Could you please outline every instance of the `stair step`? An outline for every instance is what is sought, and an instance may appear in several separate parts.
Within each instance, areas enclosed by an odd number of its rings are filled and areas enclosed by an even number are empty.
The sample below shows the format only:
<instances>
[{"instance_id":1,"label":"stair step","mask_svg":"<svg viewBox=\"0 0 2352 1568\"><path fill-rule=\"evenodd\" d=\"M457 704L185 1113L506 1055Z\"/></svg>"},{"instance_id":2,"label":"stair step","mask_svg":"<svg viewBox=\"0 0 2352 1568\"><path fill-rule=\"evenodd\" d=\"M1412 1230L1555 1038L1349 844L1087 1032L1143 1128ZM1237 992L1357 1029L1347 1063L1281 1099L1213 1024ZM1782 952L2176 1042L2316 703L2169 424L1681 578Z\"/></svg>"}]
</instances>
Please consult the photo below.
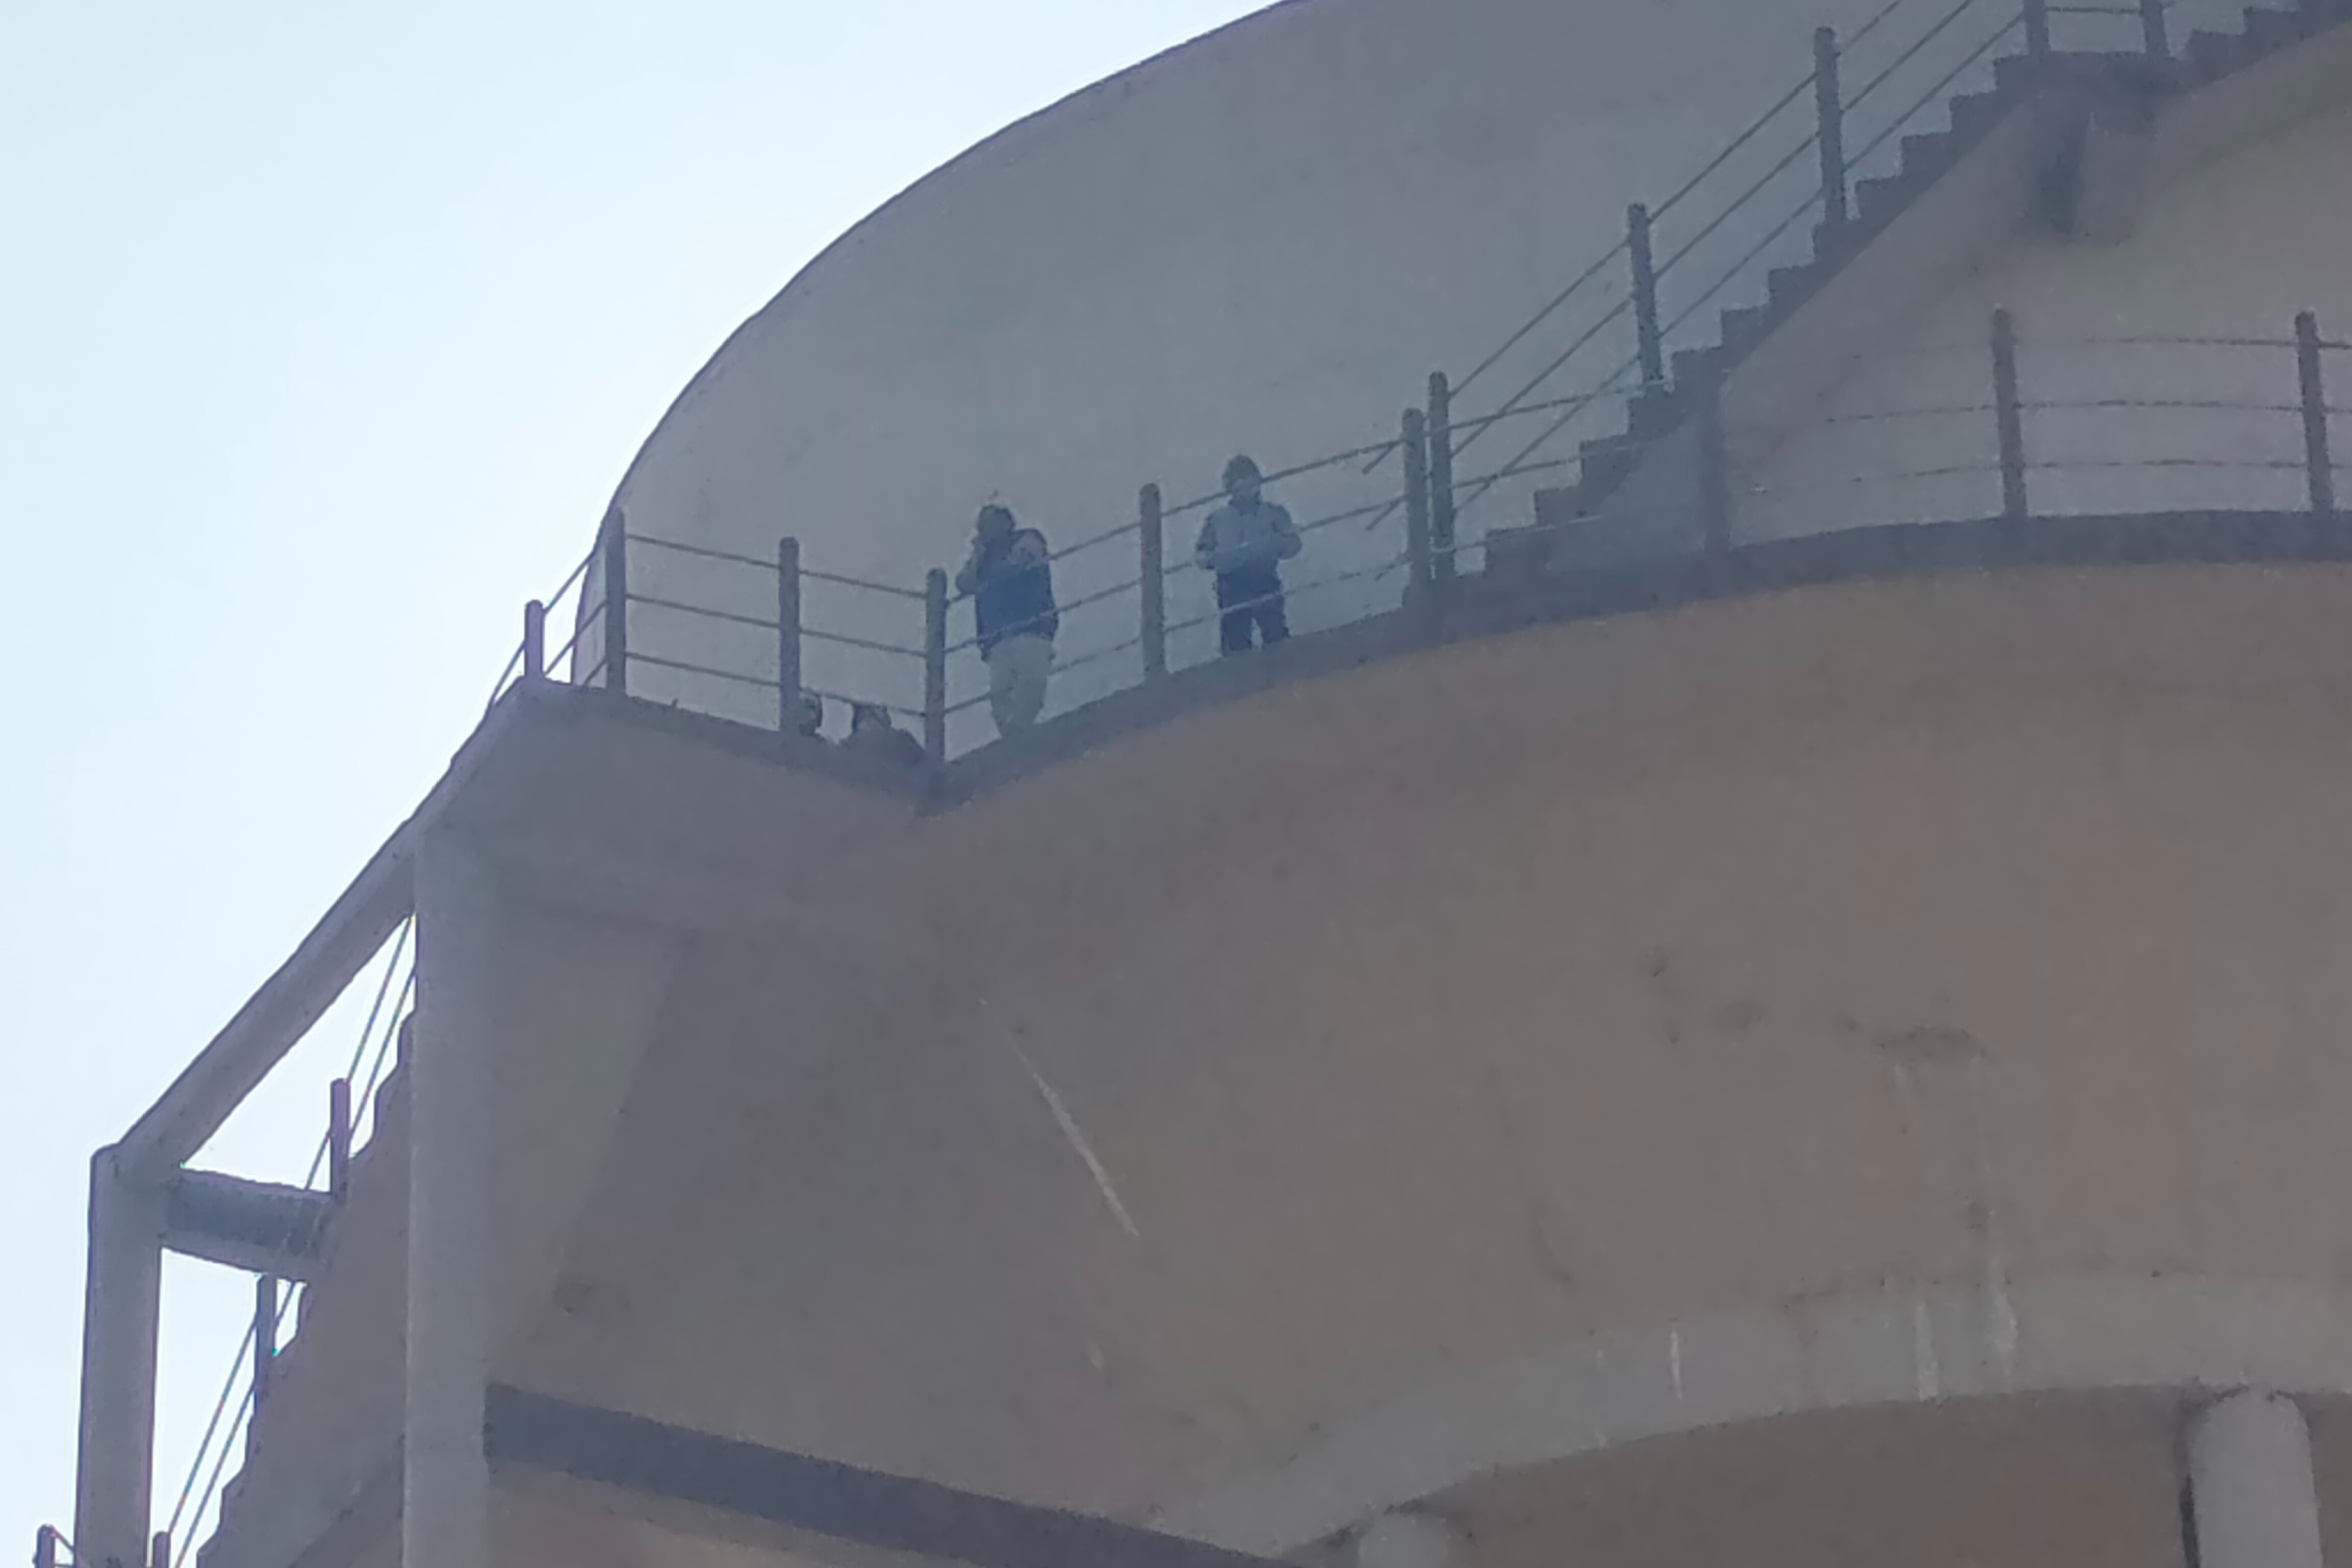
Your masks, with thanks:
<instances>
[{"instance_id":1,"label":"stair step","mask_svg":"<svg viewBox=\"0 0 2352 1568\"><path fill-rule=\"evenodd\" d=\"M1721 313L1719 337L1725 355L1736 359L1761 340L1769 331L1774 319L1774 313L1771 306L1754 306L1727 309Z\"/></svg>"},{"instance_id":2,"label":"stair step","mask_svg":"<svg viewBox=\"0 0 2352 1568\"><path fill-rule=\"evenodd\" d=\"M1860 220L1866 224L1877 224L1902 207L1907 202L1914 188L1913 182L1900 175L1862 180L1854 187L1855 212Z\"/></svg>"},{"instance_id":3,"label":"stair step","mask_svg":"<svg viewBox=\"0 0 2352 1568\"><path fill-rule=\"evenodd\" d=\"M1684 409L1684 399L1670 386L1645 387L1627 400L1629 433L1637 439L1650 439L1672 430L1680 423Z\"/></svg>"},{"instance_id":4,"label":"stair step","mask_svg":"<svg viewBox=\"0 0 2352 1568\"><path fill-rule=\"evenodd\" d=\"M1584 442L1575 493L1578 511L1589 511L1622 486L1635 468L1644 448L1643 443L1632 437L1616 437Z\"/></svg>"},{"instance_id":5,"label":"stair step","mask_svg":"<svg viewBox=\"0 0 2352 1568\"><path fill-rule=\"evenodd\" d=\"M1955 138L1948 131L1903 136L1901 140L1901 167L1906 174L1919 174L1931 177L1949 167L1956 156Z\"/></svg>"},{"instance_id":6,"label":"stair step","mask_svg":"<svg viewBox=\"0 0 2352 1568\"><path fill-rule=\"evenodd\" d=\"M1677 350L1670 355L1669 367L1672 381L1678 389L1695 384L1714 375L1721 359L1720 349L1714 347Z\"/></svg>"},{"instance_id":7,"label":"stair step","mask_svg":"<svg viewBox=\"0 0 2352 1568\"><path fill-rule=\"evenodd\" d=\"M1802 265L1775 268L1767 276L1768 296L1773 308L1790 309L1815 291L1828 270L1820 261ZM1831 238L1826 242L1833 247L1843 243L1842 239Z\"/></svg>"},{"instance_id":8,"label":"stair step","mask_svg":"<svg viewBox=\"0 0 2352 1568\"><path fill-rule=\"evenodd\" d=\"M2242 37L2253 52L2266 53L2301 39L2305 32L2305 19L2295 12L2256 8L2249 8L2243 15Z\"/></svg>"},{"instance_id":9,"label":"stair step","mask_svg":"<svg viewBox=\"0 0 2352 1568\"><path fill-rule=\"evenodd\" d=\"M2187 42L2187 55L2192 70L2200 77L2210 79L2225 74L2235 68L2241 57L2240 40L2231 36L2208 30L2199 30L2192 33Z\"/></svg>"},{"instance_id":10,"label":"stair step","mask_svg":"<svg viewBox=\"0 0 2352 1568\"><path fill-rule=\"evenodd\" d=\"M1777 269L1785 274L1817 270L1823 275L1834 269L1860 247L1868 231L1854 218L1851 217L1843 225L1817 224L1811 233L1813 261L1802 268L1794 268ZM1784 289L1795 285L1785 281L1781 286Z\"/></svg>"},{"instance_id":11,"label":"stair step","mask_svg":"<svg viewBox=\"0 0 2352 1568\"><path fill-rule=\"evenodd\" d=\"M2059 52L2039 60L2029 55L2014 55L2000 58L1994 62L1995 91L2002 93L2021 92L2046 79L2070 80L2102 79L2116 69L2144 68L2147 56L2140 50L2095 52Z\"/></svg>"},{"instance_id":12,"label":"stair step","mask_svg":"<svg viewBox=\"0 0 2352 1568\"><path fill-rule=\"evenodd\" d=\"M1950 102L1949 115L1954 141L1960 145L1971 144L2004 117L2012 100L1996 91L1958 96Z\"/></svg>"}]
</instances>

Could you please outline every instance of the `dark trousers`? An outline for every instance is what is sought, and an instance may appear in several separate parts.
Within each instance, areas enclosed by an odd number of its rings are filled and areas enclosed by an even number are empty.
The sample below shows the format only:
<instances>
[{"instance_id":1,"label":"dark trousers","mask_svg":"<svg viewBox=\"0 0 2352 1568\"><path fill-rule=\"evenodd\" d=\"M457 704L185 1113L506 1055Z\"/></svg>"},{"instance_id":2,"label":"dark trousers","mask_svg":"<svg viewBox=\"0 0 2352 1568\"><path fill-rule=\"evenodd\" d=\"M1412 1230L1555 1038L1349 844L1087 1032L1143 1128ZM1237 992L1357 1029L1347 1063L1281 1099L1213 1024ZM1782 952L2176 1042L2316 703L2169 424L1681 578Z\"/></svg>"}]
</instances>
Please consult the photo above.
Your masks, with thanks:
<instances>
[{"instance_id":1,"label":"dark trousers","mask_svg":"<svg viewBox=\"0 0 2352 1568\"><path fill-rule=\"evenodd\" d=\"M1260 641L1269 647L1284 640L1288 635L1283 589L1277 569L1270 563L1216 574L1215 590L1221 615L1221 648L1225 655L1249 651L1253 646L1252 630L1255 626Z\"/></svg>"}]
</instances>

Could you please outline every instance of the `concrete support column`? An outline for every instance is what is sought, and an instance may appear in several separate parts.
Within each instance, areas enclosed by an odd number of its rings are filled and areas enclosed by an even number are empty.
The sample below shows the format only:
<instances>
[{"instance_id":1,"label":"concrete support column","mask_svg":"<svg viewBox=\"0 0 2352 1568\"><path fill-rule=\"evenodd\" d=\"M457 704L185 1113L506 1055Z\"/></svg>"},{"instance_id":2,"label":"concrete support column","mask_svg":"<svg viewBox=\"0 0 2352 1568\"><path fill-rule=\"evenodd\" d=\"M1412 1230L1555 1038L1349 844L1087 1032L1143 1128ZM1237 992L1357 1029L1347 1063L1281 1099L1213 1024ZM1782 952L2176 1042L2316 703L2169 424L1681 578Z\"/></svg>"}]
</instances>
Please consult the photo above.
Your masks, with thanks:
<instances>
[{"instance_id":1,"label":"concrete support column","mask_svg":"<svg viewBox=\"0 0 2352 1568\"><path fill-rule=\"evenodd\" d=\"M2189 1465L2200 1568L2322 1568L2318 1510L2308 1428L2301 1410L2290 1397L2249 1389L2224 1397L2195 1414L2189 1433Z\"/></svg>"},{"instance_id":2,"label":"concrete support column","mask_svg":"<svg viewBox=\"0 0 2352 1568\"><path fill-rule=\"evenodd\" d=\"M163 1221L163 1183L128 1166L115 1148L97 1153L91 1166L75 1527L76 1563L93 1568L138 1568L145 1562L152 1483Z\"/></svg>"},{"instance_id":3,"label":"concrete support column","mask_svg":"<svg viewBox=\"0 0 2352 1568\"><path fill-rule=\"evenodd\" d=\"M500 917L482 866L463 842L444 832L421 844L415 861L417 998L410 1063L411 1156L402 1539L403 1568L489 1568L489 1481L482 1438L491 1338L493 1054L497 1045L492 1012Z\"/></svg>"}]
</instances>

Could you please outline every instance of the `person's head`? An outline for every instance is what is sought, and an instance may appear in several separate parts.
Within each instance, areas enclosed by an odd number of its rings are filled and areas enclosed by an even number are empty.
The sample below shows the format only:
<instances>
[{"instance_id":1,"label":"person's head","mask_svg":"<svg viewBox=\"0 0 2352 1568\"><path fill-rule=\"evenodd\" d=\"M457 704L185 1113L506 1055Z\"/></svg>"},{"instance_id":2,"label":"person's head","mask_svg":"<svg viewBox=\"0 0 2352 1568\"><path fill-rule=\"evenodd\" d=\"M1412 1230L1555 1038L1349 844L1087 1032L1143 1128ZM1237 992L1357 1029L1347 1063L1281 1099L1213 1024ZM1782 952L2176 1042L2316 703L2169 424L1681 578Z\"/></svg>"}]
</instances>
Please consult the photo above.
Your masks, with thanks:
<instances>
[{"instance_id":1,"label":"person's head","mask_svg":"<svg viewBox=\"0 0 2352 1568\"><path fill-rule=\"evenodd\" d=\"M995 549L1010 544L1017 530L1017 522L1010 509L995 502L982 507L975 522L975 534L982 546Z\"/></svg>"},{"instance_id":2,"label":"person's head","mask_svg":"<svg viewBox=\"0 0 2352 1568\"><path fill-rule=\"evenodd\" d=\"M886 710L876 704L860 703L854 705L851 721L851 733L856 734L889 729L894 726Z\"/></svg>"},{"instance_id":3,"label":"person's head","mask_svg":"<svg viewBox=\"0 0 2352 1568\"><path fill-rule=\"evenodd\" d=\"M1245 455L1237 455L1229 460L1223 468L1223 482L1226 495L1234 504L1245 508L1255 506L1260 498L1263 481L1261 471L1254 459Z\"/></svg>"},{"instance_id":4,"label":"person's head","mask_svg":"<svg viewBox=\"0 0 2352 1568\"><path fill-rule=\"evenodd\" d=\"M814 738L820 735L826 716L822 698L812 692L803 692L800 695L796 729L798 733L805 737Z\"/></svg>"}]
</instances>

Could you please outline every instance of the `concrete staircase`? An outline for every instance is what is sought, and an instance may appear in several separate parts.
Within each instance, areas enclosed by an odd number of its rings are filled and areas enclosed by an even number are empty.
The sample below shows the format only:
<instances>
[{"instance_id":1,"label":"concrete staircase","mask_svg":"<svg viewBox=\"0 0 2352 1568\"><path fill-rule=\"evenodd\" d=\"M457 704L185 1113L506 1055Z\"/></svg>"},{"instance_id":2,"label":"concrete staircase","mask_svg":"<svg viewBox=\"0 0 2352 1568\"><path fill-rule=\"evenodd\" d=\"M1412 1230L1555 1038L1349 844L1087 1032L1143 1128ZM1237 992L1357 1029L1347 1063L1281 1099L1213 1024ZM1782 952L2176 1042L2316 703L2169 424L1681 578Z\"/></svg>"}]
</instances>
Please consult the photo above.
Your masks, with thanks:
<instances>
[{"instance_id":1,"label":"concrete staircase","mask_svg":"<svg viewBox=\"0 0 2352 1568\"><path fill-rule=\"evenodd\" d=\"M1537 492L1536 526L1559 544L1543 552L1555 563L1587 563L1570 526L1600 518L1654 453L1679 452L1703 394L1749 360L1987 142L2030 113L2040 112L2036 202L2042 221L2064 226L2082 138L2093 112L2156 115L2166 100L2191 93L2352 19L2352 0L2300 0L2289 9L2249 8L2237 33L2200 30L2173 42L2173 58L2162 61L2146 53L2013 55L1995 60L1993 88L1949 100L1947 129L1902 136L1897 172L1855 184L1846 222L1815 226L1810 259L1769 272L1764 302L1723 310L1715 343L1672 353L1666 381L1631 396L1625 431L1582 442L1573 487ZM1604 556L1623 553L1604 544Z\"/></svg>"}]
</instances>

